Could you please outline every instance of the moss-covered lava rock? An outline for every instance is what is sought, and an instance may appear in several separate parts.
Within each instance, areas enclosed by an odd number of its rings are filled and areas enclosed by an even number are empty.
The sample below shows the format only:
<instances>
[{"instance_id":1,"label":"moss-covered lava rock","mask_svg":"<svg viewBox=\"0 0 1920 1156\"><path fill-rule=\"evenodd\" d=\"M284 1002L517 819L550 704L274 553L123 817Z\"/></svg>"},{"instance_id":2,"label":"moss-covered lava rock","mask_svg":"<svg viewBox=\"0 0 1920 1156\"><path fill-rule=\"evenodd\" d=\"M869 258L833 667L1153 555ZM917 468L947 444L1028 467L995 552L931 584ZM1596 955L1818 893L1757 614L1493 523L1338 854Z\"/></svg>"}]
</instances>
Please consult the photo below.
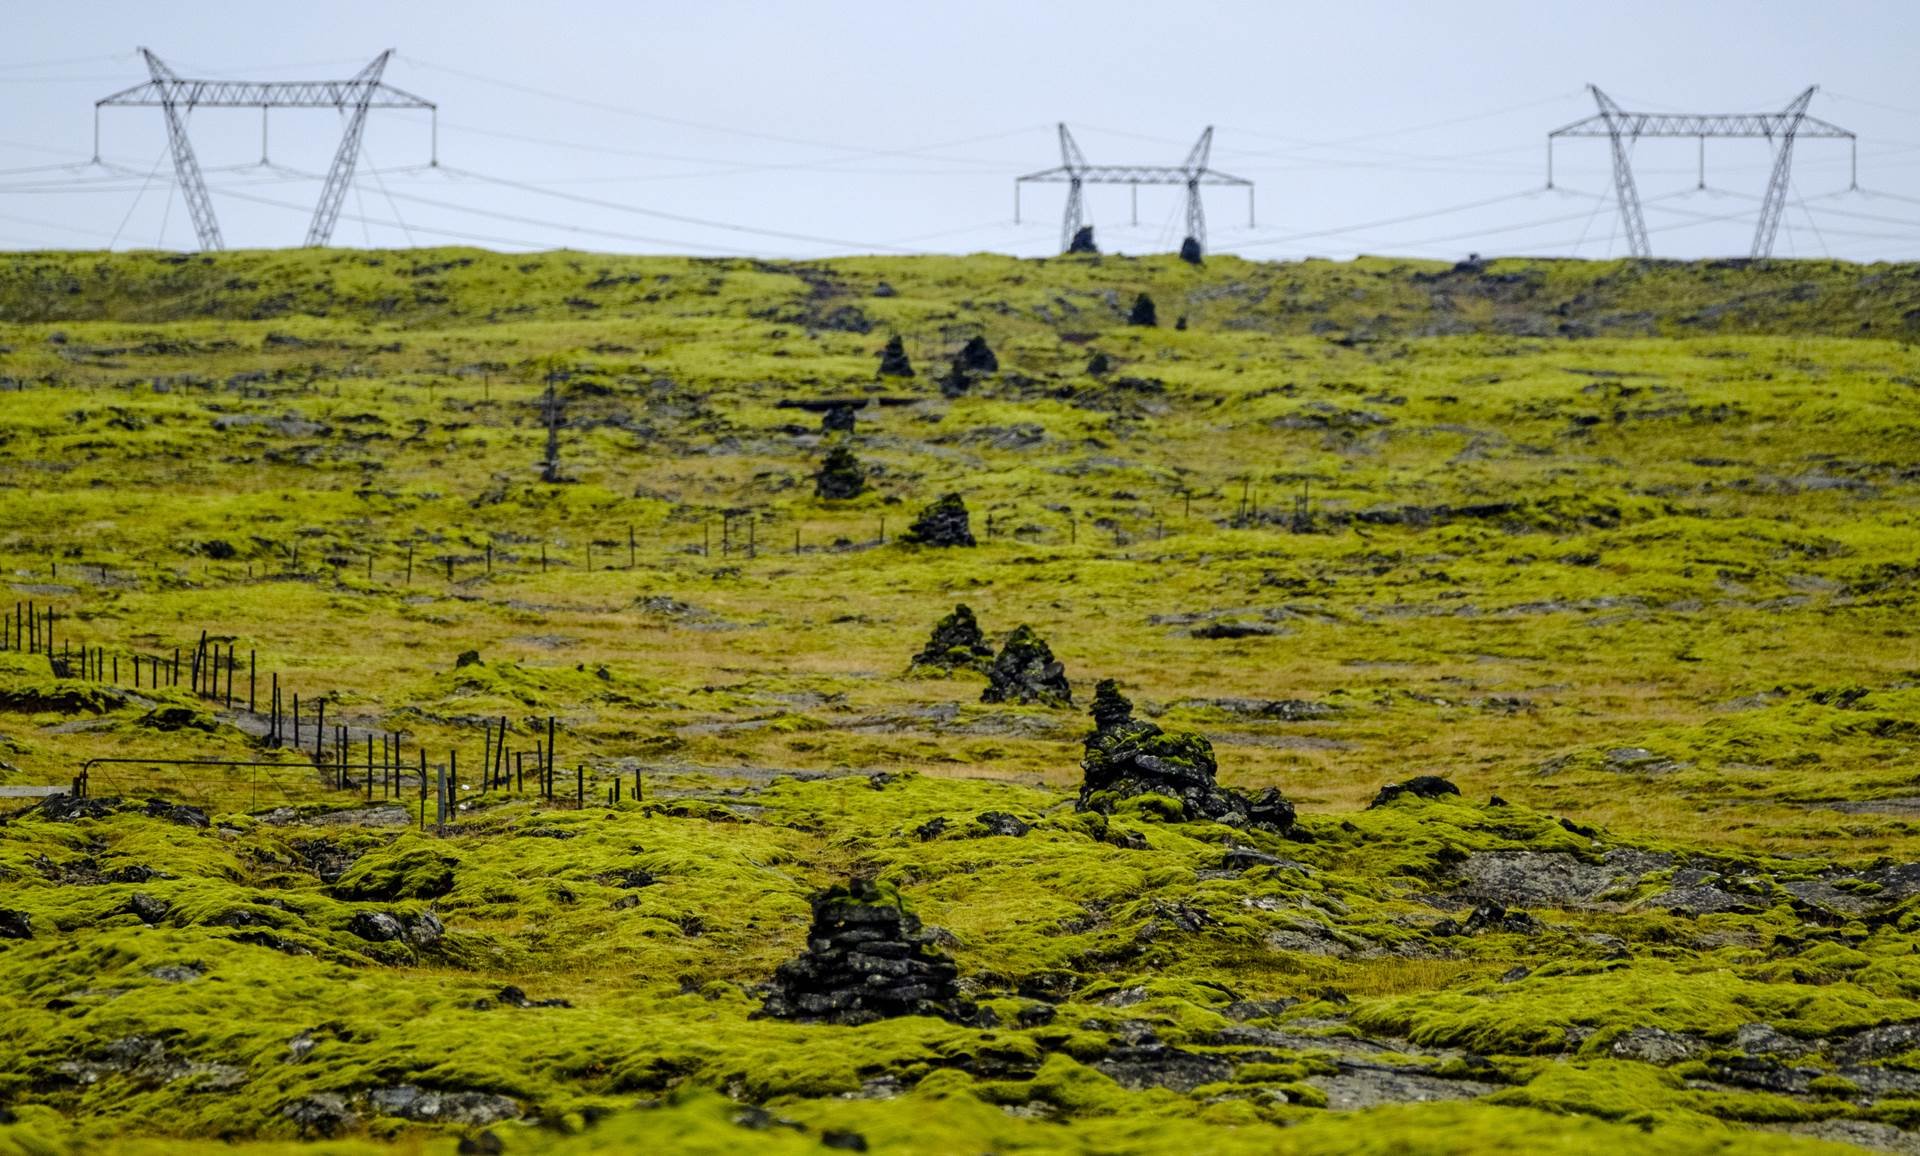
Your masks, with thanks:
<instances>
[{"instance_id":1,"label":"moss-covered lava rock","mask_svg":"<svg viewBox=\"0 0 1920 1156\"><path fill-rule=\"evenodd\" d=\"M1119 799L1131 796L1161 796L1178 801L1186 819L1209 819L1237 826L1253 826L1284 833L1292 828L1296 814L1291 804L1270 787L1252 799L1216 785L1217 766L1211 743L1203 736L1188 732L1165 732L1155 723L1132 718L1132 705L1110 678L1098 682L1091 711L1097 728L1084 739L1083 780L1078 809L1109 812Z\"/></svg>"}]
</instances>

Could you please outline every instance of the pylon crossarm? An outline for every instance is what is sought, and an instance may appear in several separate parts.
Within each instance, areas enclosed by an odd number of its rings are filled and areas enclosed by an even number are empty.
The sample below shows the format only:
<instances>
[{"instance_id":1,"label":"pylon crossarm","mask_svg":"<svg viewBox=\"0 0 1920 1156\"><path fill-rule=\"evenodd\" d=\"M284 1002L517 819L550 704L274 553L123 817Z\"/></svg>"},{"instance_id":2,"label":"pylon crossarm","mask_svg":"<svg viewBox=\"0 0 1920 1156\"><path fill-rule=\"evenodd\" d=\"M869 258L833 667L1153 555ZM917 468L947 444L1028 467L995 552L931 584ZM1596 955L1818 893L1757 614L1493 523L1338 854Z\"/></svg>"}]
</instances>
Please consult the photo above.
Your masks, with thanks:
<instances>
[{"instance_id":1,"label":"pylon crossarm","mask_svg":"<svg viewBox=\"0 0 1920 1156\"><path fill-rule=\"evenodd\" d=\"M1112 166L1094 165L1079 169L1058 167L1018 177L1016 181L1038 183L1066 183L1076 180L1089 184L1185 185L1195 180L1204 185L1235 186L1251 186L1253 181L1210 169L1201 171L1197 176L1190 170L1177 166Z\"/></svg>"}]
</instances>

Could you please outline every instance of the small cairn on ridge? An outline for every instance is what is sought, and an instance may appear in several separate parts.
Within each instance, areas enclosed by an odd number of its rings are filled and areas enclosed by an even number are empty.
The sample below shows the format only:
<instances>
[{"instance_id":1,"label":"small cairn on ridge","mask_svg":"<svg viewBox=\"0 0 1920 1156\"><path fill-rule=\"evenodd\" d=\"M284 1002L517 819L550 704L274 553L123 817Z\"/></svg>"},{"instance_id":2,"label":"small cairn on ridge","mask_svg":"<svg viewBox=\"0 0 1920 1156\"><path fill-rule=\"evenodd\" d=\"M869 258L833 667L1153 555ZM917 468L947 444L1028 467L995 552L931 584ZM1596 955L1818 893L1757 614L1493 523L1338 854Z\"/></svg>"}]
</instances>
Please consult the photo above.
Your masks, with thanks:
<instances>
[{"instance_id":1,"label":"small cairn on ridge","mask_svg":"<svg viewBox=\"0 0 1920 1156\"><path fill-rule=\"evenodd\" d=\"M1217 765L1209 740L1192 732L1166 732L1154 723L1133 718L1131 704L1112 679L1098 682L1091 710L1096 728L1084 741L1084 781L1076 808L1109 813L1119 798L1147 794L1166 796L1180 801L1187 819L1209 819L1233 826L1260 828L1283 834L1292 828L1296 816L1293 806L1274 788L1266 788L1251 798L1216 784Z\"/></svg>"},{"instance_id":2,"label":"small cairn on ridge","mask_svg":"<svg viewBox=\"0 0 1920 1156\"><path fill-rule=\"evenodd\" d=\"M1199 241L1194 236L1187 236L1182 242L1178 255L1181 260L1196 266L1203 264L1203 252Z\"/></svg>"},{"instance_id":3,"label":"small cairn on ridge","mask_svg":"<svg viewBox=\"0 0 1920 1156\"><path fill-rule=\"evenodd\" d=\"M912 658L911 667L917 670L939 670L950 674L957 669L985 670L993 657L993 651L970 608L964 604L959 604L936 624L924 648Z\"/></svg>"},{"instance_id":4,"label":"small cairn on ridge","mask_svg":"<svg viewBox=\"0 0 1920 1156\"><path fill-rule=\"evenodd\" d=\"M955 961L932 946L932 937L906 908L897 889L870 879L855 878L814 895L807 953L777 968L770 993L759 1015L790 1020L856 1025L896 1016L931 1015L957 1021L971 1020L977 1013L972 1004L958 998Z\"/></svg>"},{"instance_id":5,"label":"small cairn on ridge","mask_svg":"<svg viewBox=\"0 0 1920 1156\"><path fill-rule=\"evenodd\" d=\"M1072 705L1071 688L1062 664L1056 660L1047 644L1030 626L1022 624L1010 634L986 671L990 683L982 693L981 701L987 703L1011 702L1025 704L1038 703L1049 706L1068 706Z\"/></svg>"},{"instance_id":6,"label":"small cairn on ridge","mask_svg":"<svg viewBox=\"0 0 1920 1156\"><path fill-rule=\"evenodd\" d=\"M971 531L969 513L959 493L949 493L923 508L900 540L906 543L938 547L973 546L977 544Z\"/></svg>"},{"instance_id":7,"label":"small cairn on ridge","mask_svg":"<svg viewBox=\"0 0 1920 1156\"><path fill-rule=\"evenodd\" d=\"M997 373L999 366L997 357L983 337L977 335L970 338L955 357L947 374L939 380L943 396L952 399L965 395L971 390L977 377Z\"/></svg>"},{"instance_id":8,"label":"small cairn on ridge","mask_svg":"<svg viewBox=\"0 0 1920 1156\"><path fill-rule=\"evenodd\" d=\"M1067 249L1067 254L1098 254L1099 250L1095 242L1093 225L1085 225L1076 230Z\"/></svg>"}]
</instances>

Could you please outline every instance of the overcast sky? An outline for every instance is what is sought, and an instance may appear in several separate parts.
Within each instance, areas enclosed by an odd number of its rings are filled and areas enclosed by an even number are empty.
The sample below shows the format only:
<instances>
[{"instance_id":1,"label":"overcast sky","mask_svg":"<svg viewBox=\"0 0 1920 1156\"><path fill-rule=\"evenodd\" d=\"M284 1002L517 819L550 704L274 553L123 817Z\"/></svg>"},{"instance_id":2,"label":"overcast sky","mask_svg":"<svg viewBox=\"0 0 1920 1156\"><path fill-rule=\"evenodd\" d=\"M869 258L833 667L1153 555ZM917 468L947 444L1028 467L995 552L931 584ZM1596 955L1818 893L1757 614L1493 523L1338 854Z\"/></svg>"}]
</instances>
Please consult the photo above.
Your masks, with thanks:
<instances>
[{"instance_id":1,"label":"overcast sky","mask_svg":"<svg viewBox=\"0 0 1920 1156\"><path fill-rule=\"evenodd\" d=\"M108 109L101 116L101 167L90 166L95 100L147 78L137 47L148 46L183 76L283 80L350 76L382 49L396 49L386 81L440 104L438 170L424 113L376 112L334 242L804 256L896 250L1044 254L1057 248L1064 186L1029 186L1015 224L1012 177L1059 163L1054 122L1066 120L1091 163L1179 164L1204 125L1216 125L1213 167L1257 182L1257 220L1250 228L1244 189L1208 190L1210 248L1265 258L1386 253L1452 258L1468 253L1624 254L1604 139L1566 142L1557 154L1557 189L1545 189L1546 132L1595 111L1583 85L1595 82L1628 109L1719 112L1779 110L1810 83L1822 85L1810 113L1858 132L1860 191L1849 191L1847 144L1807 139L1796 148L1794 194L1775 253L1863 260L1920 258L1920 8L1909 2L1743 2L1161 3L977 0L967 3L513 2L316 4L9 0L0 67L0 247L196 248L194 229L175 187L159 109ZM299 245L343 122L334 110L273 113L263 168L259 111L200 109L189 123L229 248ZM1773 154L1764 140L1709 142L1706 191L1697 190L1695 142L1645 140L1633 157L1656 255L1745 255ZM1176 248L1182 232L1182 190L1142 189L1135 227L1127 188L1091 188L1088 207L1103 249L1133 253Z\"/></svg>"}]
</instances>

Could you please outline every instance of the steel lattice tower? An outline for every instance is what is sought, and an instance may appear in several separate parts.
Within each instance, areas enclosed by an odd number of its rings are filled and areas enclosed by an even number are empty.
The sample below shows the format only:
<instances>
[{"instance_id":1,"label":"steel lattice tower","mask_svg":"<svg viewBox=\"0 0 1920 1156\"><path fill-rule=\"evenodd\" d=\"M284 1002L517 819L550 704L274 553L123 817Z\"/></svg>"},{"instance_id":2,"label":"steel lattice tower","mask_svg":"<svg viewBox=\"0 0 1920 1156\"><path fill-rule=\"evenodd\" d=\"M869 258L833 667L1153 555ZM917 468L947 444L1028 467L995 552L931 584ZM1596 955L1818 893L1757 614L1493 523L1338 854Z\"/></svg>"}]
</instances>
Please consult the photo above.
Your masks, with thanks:
<instances>
[{"instance_id":1,"label":"steel lattice tower","mask_svg":"<svg viewBox=\"0 0 1920 1156\"><path fill-rule=\"evenodd\" d=\"M1246 187L1248 191L1249 227L1254 225L1254 182L1210 168L1210 155L1213 127L1208 125L1181 165L1089 165L1064 122L1058 125L1061 165L1015 178L1015 223L1020 223L1020 188L1027 183L1065 183L1069 186L1062 224L1061 249L1064 253L1085 223L1083 188L1086 184L1118 184L1130 186L1133 192L1134 220L1137 225L1137 189L1142 185L1183 185L1186 190L1186 235L1203 254L1206 249L1205 216L1200 189L1205 185Z\"/></svg>"},{"instance_id":2,"label":"steel lattice tower","mask_svg":"<svg viewBox=\"0 0 1920 1156\"><path fill-rule=\"evenodd\" d=\"M206 185L187 132L187 116L196 108L258 108L265 112L275 108L333 108L347 116L346 126L331 164L305 240L307 246L325 246L330 239L355 169L368 112L375 108L426 110L434 115L435 165L437 161L437 105L383 82L382 77L393 50L384 51L358 73L346 80L271 82L189 79L180 77L149 49L141 49L152 79L95 102L95 161L99 159L99 111L111 107L161 107L164 115L176 175L202 250L224 249L224 241Z\"/></svg>"},{"instance_id":3,"label":"steel lattice tower","mask_svg":"<svg viewBox=\"0 0 1920 1156\"><path fill-rule=\"evenodd\" d=\"M1635 258L1651 257L1651 248L1630 161L1630 145L1642 137L1693 137L1700 142L1700 187L1704 188L1705 141L1710 138L1765 138L1775 145L1774 163L1750 251L1752 258L1769 257L1790 191L1792 155L1796 138L1804 137L1848 140L1855 162L1852 187L1857 187L1857 138L1855 133L1805 113L1817 87L1809 87L1780 112L1723 114L1643 113L1625 111L1596 86L1588 85L1599 109L1598 114L1562 127L1548 134L1548 188L1553 187L1553 145L1563 137L1606 137L1610 141L1615 192L1630 251Z\"/></svg>"}]
</instances>

